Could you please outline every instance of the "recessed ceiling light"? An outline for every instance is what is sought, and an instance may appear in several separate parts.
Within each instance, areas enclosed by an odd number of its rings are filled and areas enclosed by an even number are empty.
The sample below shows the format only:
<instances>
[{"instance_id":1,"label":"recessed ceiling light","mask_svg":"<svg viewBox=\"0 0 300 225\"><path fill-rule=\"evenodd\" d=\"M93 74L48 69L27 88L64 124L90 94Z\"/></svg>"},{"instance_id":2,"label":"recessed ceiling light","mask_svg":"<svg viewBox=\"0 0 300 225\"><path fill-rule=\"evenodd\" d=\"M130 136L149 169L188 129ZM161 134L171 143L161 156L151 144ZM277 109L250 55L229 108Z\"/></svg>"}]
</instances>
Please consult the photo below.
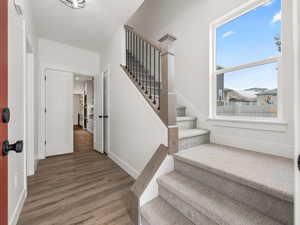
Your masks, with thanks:
<instances>
[{"instance_id":1,"label":"recessed ceiling light","mask_svg":"<svg viewBox=\"0 0 300 225\"><path fill-rule=\"evenodd\" d=\"M76 9L84 8L86 4L86 0L59 0L67 6L71 8Z\"/></svg>"}]
</instances>

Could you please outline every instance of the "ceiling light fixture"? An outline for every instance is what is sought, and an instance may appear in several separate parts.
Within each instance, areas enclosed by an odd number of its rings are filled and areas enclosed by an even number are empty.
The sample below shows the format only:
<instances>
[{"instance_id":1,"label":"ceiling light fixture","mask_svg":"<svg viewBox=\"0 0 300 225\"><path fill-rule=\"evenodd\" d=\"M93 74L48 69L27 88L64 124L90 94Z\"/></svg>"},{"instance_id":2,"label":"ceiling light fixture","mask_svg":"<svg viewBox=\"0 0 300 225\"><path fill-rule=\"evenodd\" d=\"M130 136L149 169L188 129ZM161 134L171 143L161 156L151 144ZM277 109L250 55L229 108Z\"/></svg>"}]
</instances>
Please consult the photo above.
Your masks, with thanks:
<instances>
[{"instance_id":1,"label":"ceiling light fixture","mask_svg":"<svg viewBox=\"0 0 300 225\"><path fill-rule=\"evenodd\" d=\"M76 9L84 8L86 4L86 0L59 0L67 6L71 8Z\"/></svg>"}]
</instances>

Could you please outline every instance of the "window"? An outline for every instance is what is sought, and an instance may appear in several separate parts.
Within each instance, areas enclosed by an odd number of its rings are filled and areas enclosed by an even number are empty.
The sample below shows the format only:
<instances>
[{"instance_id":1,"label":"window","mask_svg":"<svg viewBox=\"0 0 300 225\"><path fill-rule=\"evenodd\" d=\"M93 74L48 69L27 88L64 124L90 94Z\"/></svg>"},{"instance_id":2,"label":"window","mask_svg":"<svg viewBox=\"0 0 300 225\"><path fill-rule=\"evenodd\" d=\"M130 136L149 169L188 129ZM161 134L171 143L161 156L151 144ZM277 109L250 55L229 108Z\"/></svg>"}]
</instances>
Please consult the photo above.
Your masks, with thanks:
<instances>
[{"instance_id":1,"label":"window","mask_svg":"<svg viewBox=\"0 0 300 225\"><path fill-rule=\"evenodd\" d=\"M278 101L278 75L280 70L281 44L281 0L275 0L263 1L261 0L244 7L225 17L212 25L212 61L211 65L212 77L212 102L211 113L213 117L260 118L279 118L279 113L278 106L280 105Z\"/></svg>"}]
</instances>

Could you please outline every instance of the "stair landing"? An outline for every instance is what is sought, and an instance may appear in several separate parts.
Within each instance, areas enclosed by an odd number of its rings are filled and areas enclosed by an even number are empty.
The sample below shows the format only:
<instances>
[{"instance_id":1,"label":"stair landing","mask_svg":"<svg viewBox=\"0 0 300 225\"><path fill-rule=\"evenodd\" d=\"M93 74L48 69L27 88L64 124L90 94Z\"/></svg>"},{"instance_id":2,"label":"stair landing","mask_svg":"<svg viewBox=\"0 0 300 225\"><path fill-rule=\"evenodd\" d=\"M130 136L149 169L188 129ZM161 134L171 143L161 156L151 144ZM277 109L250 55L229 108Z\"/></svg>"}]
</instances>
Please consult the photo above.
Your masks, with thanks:
<instances>
[{"instance_id":1,"label":"stair landing","mask_svg":"<svg viewBox=\"0 0 300 225\"><path fill-rule=\"evenodd\" d=\"M206 144L187 149L176 154L175 158L200 168L205 169L211 172L227 178L273 195L284 200L293 202L294 188L294 173L293 160L288 159L264 154L230 147L213 144Z\"/></svg>"}]
</instances>

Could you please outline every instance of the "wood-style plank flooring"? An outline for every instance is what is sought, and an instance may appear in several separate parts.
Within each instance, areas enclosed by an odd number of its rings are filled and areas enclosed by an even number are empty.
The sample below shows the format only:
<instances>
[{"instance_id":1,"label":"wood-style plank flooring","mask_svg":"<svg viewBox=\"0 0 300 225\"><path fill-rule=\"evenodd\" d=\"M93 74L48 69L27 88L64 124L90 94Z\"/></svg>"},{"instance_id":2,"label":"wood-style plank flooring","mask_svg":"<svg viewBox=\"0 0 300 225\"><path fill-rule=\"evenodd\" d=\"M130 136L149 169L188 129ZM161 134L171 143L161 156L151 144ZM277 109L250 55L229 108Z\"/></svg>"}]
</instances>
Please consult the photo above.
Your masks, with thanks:
<instances>
[{"instance_id":1,"label":"wood-style plank flooring","mask_svg":"<svg viewBox=\"0 0 300 225\"><path fill-rule=\"evenodd\" d=\"M74 152L88 152L93 150L93 134L83 129L78 127L74 127Z\"/></svg>"},{"instance_id":2,"label":"wood-style plank flooring","mask_svg":"<svg viewBox=\"0 0 300 225\"><path fill-rule=\"evenodd\" d=\"M130 187L133 183L133 179L110 159L93 151L79 152L71 154L53 157L40 161L36 175L28 179L28 196L19 220L18 225L132 225L126 207L124 198L128 193Z\"/></svg>"}]
</instances>

